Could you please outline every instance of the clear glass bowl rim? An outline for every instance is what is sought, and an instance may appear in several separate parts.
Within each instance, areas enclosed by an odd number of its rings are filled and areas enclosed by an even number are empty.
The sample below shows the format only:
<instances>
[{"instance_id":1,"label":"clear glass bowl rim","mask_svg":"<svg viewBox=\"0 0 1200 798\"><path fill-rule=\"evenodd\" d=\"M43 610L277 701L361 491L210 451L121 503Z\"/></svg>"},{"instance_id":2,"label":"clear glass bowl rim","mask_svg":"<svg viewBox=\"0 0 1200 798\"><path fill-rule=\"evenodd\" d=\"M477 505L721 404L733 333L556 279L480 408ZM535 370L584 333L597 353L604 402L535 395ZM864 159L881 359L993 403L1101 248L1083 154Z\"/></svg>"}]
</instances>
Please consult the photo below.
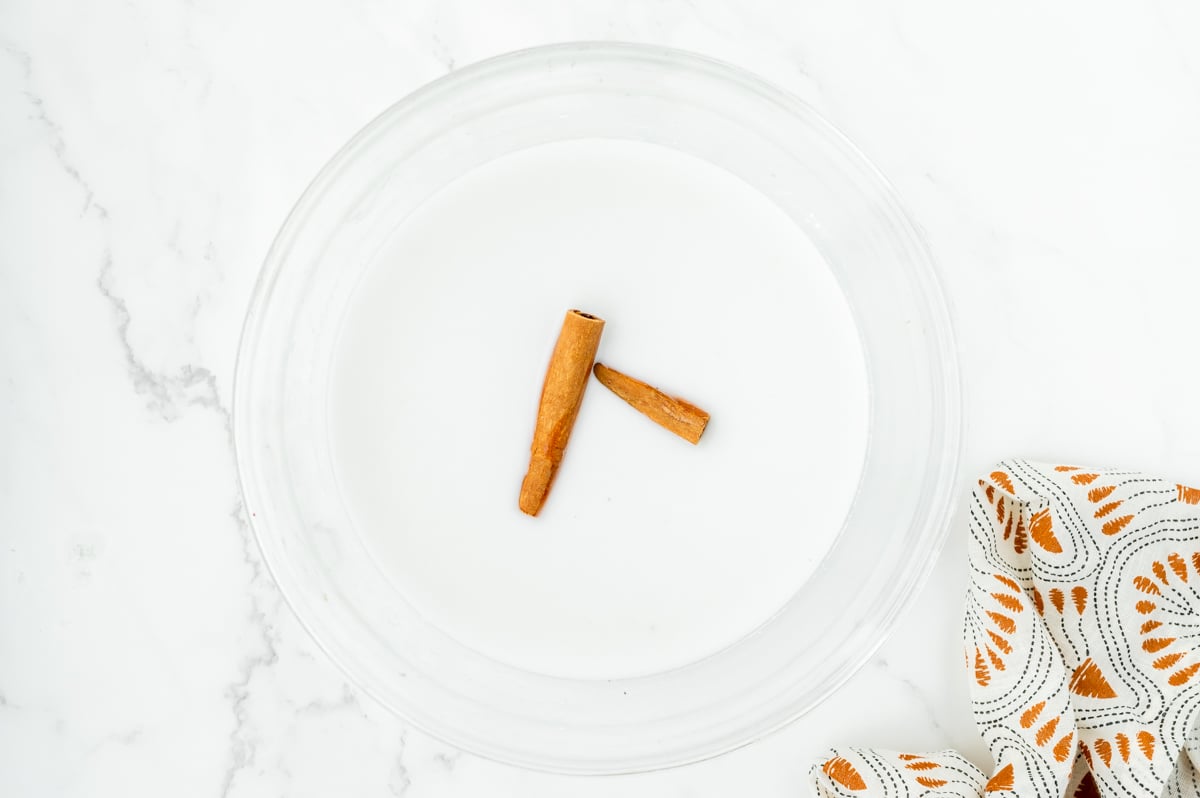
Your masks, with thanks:
<instances>
[{"instance_id":1,"label":"clear glass bowl rim","mask_svg":"<svg viewBox=\"0 0 1200 798\"><path fill-rule=\"evenodd\" d=\"M894 205L923 254L927 272L917 274L936 351L943 415L943 456L936 485L926 480L928 519L921 543L933 561L940 553L946 537L958 477L964 430L962 389L952 314L943 294L934 261L894 186L846 136L802 101L740 67L694 52L647 44L604 41L580 41L537 46L502 54L470 65L427 83L387 108L350 139L315 176L287 216L269 250L253 290L242 329L235 368L233 426L238 477L243 496L248 494L246 462L238 431L247 423L248 351L253 345L260 314L270 296L275 277L285 262L277 256L289 232L353 155L395 118L463 84L485 80L506 70L517 70L546 57L595 56L672 65L701 72L733 84L786 108L802 112L862 168ZM893 600L875 622L884 632L855 652L836 677L828 680L808 704L794 708L785 718L759 729L742 740L667 761L623 767L572 766L558 761L545 762L475 750L471 752L493 760L548 772L587 775L615 775L672 768L715 757L748 744L795 720L831 695L868 661L886 639L888 631L928 578L930 567L905 574L892 591ZM297 609L284 580L280 579L257 519L249 519L264 564L299 623L353 684L423 731L454 746L460 743L440 730L415 722L359 680Z\"/></svg>"}]
</instances>

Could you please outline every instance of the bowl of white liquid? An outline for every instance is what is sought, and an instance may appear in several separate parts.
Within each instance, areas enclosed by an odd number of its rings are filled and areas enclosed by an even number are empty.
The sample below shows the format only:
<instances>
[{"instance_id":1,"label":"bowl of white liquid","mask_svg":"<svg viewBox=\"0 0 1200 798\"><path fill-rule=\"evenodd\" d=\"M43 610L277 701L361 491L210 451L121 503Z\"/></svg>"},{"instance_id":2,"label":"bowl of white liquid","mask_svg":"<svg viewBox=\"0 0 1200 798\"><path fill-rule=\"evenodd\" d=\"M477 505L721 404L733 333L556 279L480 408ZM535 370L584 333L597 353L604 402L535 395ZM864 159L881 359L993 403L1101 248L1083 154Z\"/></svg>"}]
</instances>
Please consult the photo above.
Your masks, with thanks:
<instances>
[{"instance_id":1,"label":"bowl of white liquid","mask_svg":"<svg viewBox=\"0 0 1200 798\"><path fill-rule=\"evenodd\" d=\"M945 535L961 440L954 338L929 254L892 188L856 149L808 106L739 69L684 52L621 44L569 44L517 52L454 72L387 109L334 157L299 200L267 257L245 324L236 374L234 427L242 491L265 562L301 623L356 685L423 730L472 753L528 767L564 773L618 773L668 767L725 752L782 725L826 698L871 654L930 568ZM595 382L587 389L554 490L536 519L517 510L542 379L563 313L576 307L607 320L598 359L702 406L713 419L696 447L653 425Z\"/></svg>"}]
</instances>

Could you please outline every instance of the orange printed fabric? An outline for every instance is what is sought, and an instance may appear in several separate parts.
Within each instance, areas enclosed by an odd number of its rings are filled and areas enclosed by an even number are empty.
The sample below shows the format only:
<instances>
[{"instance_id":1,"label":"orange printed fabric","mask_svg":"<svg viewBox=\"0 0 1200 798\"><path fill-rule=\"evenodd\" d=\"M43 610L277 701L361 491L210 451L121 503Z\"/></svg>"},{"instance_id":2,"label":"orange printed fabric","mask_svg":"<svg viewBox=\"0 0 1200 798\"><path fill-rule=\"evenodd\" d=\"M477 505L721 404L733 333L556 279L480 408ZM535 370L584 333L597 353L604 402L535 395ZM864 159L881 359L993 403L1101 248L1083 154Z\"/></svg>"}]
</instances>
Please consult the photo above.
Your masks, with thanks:
<instances>
[{"instance_id":1,"label":"orange printed fabric","mask_svg":"<svg viewBox=\"0 0 1200 798\"><path fill-rule=\"evenodd\" d=\"M1006 793L1041 798L1113 796L1200 796L1200 577L1200 490L1133 472L1011 461L1002 463L978 482L969 499L969 585L965 626L965 660L975 719L995 761L990 777L953 751L924 754L855 749L835 750L811 772L818 797L958 796L980 798Z\"/></svg>"}]
</instances>

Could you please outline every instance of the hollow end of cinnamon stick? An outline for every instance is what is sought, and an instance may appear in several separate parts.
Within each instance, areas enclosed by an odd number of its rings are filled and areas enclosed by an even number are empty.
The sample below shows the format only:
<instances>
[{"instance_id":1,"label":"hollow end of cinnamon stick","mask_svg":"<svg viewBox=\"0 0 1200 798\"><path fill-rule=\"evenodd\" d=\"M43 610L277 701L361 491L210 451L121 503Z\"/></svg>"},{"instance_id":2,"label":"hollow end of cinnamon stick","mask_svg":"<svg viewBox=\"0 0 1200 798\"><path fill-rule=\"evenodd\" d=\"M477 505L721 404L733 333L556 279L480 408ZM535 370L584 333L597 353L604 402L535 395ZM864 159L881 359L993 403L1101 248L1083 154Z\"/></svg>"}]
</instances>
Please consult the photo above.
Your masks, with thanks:
<instances>
[{"instance_id":1,"label":"hollow end of cinnamon stick","mask_svg":"<svg viewBox=\"0 0 1200 798\"><path fill-rule=\"evenodd\" d=\"M710 414L686 400L669 395L650 385L597 362L593 368L593 372L599 382L634 408L656 423L694 445L698 443L705 430L710 419Z\"/></svg>"},{"instance_id":2,"label":"hollow end of cinnamon stick","mask_svg":"<svg viewBox=\"0 0 1200 798\"><path fill-rule=\"evenodd\" d=\"M544 504L557 474L587 386L605 321L596 316L572 308L566 314L544 380L531 448L530 463L520 491L519 508L528 515L536 516Z\"/></svg>"}]
</instances>

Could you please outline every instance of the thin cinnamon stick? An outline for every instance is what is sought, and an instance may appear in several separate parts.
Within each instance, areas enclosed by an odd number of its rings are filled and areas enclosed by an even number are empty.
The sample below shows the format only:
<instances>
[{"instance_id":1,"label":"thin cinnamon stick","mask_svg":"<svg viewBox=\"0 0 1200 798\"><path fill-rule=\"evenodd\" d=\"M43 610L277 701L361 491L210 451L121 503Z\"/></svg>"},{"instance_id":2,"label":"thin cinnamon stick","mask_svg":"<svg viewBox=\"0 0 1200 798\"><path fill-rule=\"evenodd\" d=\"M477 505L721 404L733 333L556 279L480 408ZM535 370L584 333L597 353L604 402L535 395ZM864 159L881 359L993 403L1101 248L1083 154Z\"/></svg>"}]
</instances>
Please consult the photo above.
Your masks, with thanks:
<instances>
[{"instance_id":1,"label":"thin cinnamon stick","mask_svg":"<svg viewBox=\"0 0 1200 798\"><path fill-rule=\"evenodd\" d=\"M583 396L604 325L604 319L576 310L569 310L566 315L545 376L531 449L531 456L527 473L522 484L519 501L520 510L535 517L544 504L562 460Z\"/></svg>"},{"instance_id":2,"label":"thin cinnamon stick","mask_svg":"<svg viewBox=\"0 0 1200 798\"><path fill-rule=\"evenodd\" d=\"M682 399L668 395L648 384L617 371L600 363L596 363L593 370L596 377L602 384L637 410L658 424L693 444L697 443L705 430L710 418L709 413Z\"/></svg>"}]
</instances>

